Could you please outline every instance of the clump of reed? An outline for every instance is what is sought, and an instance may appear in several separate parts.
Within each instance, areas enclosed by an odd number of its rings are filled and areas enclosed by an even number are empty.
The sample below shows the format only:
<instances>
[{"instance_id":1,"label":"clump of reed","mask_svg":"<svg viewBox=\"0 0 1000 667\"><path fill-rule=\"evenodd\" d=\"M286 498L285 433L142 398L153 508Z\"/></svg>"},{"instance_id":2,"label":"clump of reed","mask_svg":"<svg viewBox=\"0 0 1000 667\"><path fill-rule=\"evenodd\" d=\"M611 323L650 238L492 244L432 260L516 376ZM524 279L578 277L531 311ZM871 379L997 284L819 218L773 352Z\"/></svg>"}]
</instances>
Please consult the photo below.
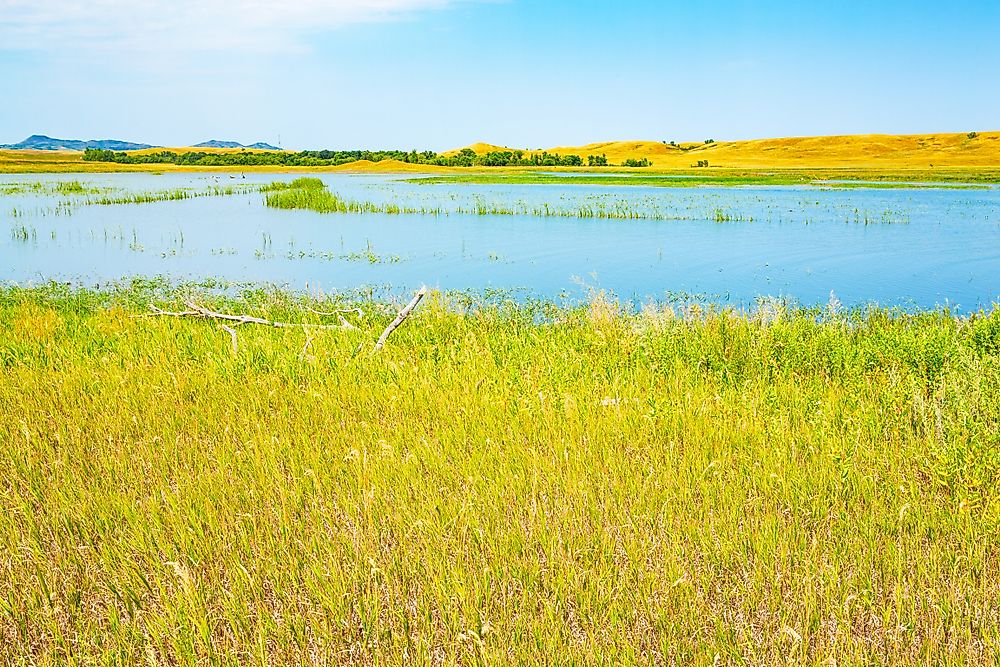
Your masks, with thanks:
<instances>
[{"instance_id":1,"label":"clump of reed","mask_svg":"<svg viewBox=\"0 0 1000 667\"><path fill-rule=\"evenodd\" d=\"M255 185L248 185L226 186L213 185L204 189L177 188L172 190L141 192L128 192L109 194L99 197L82 200L78 203L97 205L114 205L141 204L168 201L177 201L203 197L240 195L260 191L261 186Z\"/></svg>"},{"instance_id":2,"label":"clump of reed","mask_svg":"<svg viewBox=\"0 0 1000 667\"><path fill-rule=\"evenodd\" d=\"M265 204L269 207L283 209L306 209L322 213L376 213L393 215L398 214L413 214L436 215L443 211L437 207L408 207L389 202L382 203L344 199L332 192L318 179L297 179L287 184L272 184L266 187ZM300 181L310 181L305 187L294 185Z\"/></svg>"},{"instance_id":3,"label":"clump of reed","mask_svg":"<svg viewBox=\"0 0 1000 667\"><path fill-rule=\"evenodd\" d=\"M262 187L262 192L270 192L293 189L310 190L319 190L327 188L321 179L313 177L300 177L288 182L282 181L276 181Z\"/></svg>"},{"instance_id":4,"label":"clump of reed","mask_svg":"<svg viewBox=\"0 0 1000 667\"><path fill-rule=\"evenodd\" d=\"M68 195L87 194L95 191L95 189L86 187L78 181L74 180L72 181L61 182L55 185L55 191L59 194Z\"/></svg>"},{"instance_id":5,"label":"clump of reed","mask_svg":"<svg viewBox=\"0 0 1000 667\"><path fill-rule=\"evenodd\" d=\"M345 199L327 189L319 179L297 179L291 182L276 182L264 187L266 205L273 208L290 209L305 209L325 213L447 215L514 216L614 219L623 220L680 220L689 218L636 206L625 200L617 201L610 205L604 203L586 204L569 208L557 207L546 204L530 206L522 202L514 205L497 203L477 198L469 205L459 205L449 208L437 206L416 206L396 203ZM294 185L303 180L313 181L305 187Z\"/></svg>"}]
</instances>

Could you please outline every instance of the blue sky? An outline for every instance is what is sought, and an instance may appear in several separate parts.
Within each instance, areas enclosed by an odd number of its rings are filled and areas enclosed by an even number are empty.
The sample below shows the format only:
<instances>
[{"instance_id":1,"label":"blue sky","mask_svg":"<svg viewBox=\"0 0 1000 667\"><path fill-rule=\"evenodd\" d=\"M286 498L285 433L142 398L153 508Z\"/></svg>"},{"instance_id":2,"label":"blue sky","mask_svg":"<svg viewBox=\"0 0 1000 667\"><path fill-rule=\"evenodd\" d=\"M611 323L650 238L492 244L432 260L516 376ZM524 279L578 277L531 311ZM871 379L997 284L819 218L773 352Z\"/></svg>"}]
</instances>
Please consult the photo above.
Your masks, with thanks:
<instances>
[{"instance_id":1,"label":"blue sky","mask_svg":"<svg viewBox=\"0 0 1000 667\"><path fill-rule=\"evenodd\" d=\"M703 2L552 0L109 0L0 0L0 74L5 98L0 105L0 143L13 142L35 132L67 138L115 138L178 146L213 138L278 143L290 148L391 148L444 149L482 141L531 149L617 139L694 140L825 134L939 132L1000 129L1000 4L994 0L938 2L844 1L831 3L725 0Z\"/></svg>"}]
</instances>

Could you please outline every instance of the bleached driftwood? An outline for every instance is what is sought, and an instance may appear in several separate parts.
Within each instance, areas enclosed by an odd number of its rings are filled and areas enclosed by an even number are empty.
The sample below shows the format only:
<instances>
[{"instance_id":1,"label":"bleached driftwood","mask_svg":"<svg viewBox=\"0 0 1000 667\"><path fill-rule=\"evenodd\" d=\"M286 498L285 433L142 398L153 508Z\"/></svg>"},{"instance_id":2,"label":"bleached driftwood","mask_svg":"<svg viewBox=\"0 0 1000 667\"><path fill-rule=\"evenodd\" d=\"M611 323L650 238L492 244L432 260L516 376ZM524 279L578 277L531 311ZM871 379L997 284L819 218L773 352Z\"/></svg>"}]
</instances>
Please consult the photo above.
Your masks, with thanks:
<instances>
[{"instance_id":1,"label":"bleached driftwood","mask_svg":"<svg viewBox=\"0 0 1000 667\"><path fill-rule=\"evenodd\" d=\"M148 316L178 317L188 317L220 320L219 327L230 334L234 355L238 349L237 333L234 327L245 324L254 324L277 328L299 328L307 331L307 340L299 356L304 358L313 339L308 333L311 330L357 330L356 326L352 324L344 317L344 313L357 313L359 317L364 317L364 312L359 308L355 308L323 312L308 308L313 313L323 316L338 316L340 324L287 323L243 314L233 314L217 312L188 300L185 304L189 310L177 311L166 311L150 303L151 312ZM374 351L382 349L389 335L403 323L427 292L427 287L423 286L385 329L375 344ZM221 322L232 322L232 327Z\"/></svg>"},{"instance_id":2,"label":"bleached driftwood","mask_svg":"<svg viewBox=\"0 0 1000 667\"><path fill-rule=\"evenodd\" d=\"M151 304L152 316L188 317L197 317L227 321L239 324L255 324L278 328L329 329L352 329L356 328L341 317L341 323L336 325L328 324L298 323L288 323L270 320L243 314L238 315L216 312L192 302L184 303L190 309L185 311L165 311Z\"/></svg>"},{"instance_id":3,"label":"bleached driftwood","mask_svg":"<svg viewBox=\"0 0 1000 667\"><path fill-rule=\"evenodd\" d=\"M410 302L401 310L397 316L382 333L374 347L374 351L380 350L384 345L386 340L393 331L399 327L425 295L427 291L427 287L423 285Z\"/></svg>"},{"instance_id":4,"label":"bleached driftwood","mask_svg":"<svg viewBox=\"0 0 1000 667\"><path fill-rule=\"evenodd\" d=\"M338 309L328 312L319 311L307 306L307 310L315 314L322 316L329 316L346 314L351 313L356 313L361 320L365 317L364 312L360 307L344 309Z\"/></svg>"},{"instance_id":5,"label":"bleached driftwood","mask_svg":"<svg viewBox=\"0 0 1000 667\"><path fill-rule=\"evenodd\" d=\"M220 323L218 326L230 334L232 342L232 347L234 356L238 352L238 348L237 333L235 329L229 326Z\"/></svg>"}]
</instances>

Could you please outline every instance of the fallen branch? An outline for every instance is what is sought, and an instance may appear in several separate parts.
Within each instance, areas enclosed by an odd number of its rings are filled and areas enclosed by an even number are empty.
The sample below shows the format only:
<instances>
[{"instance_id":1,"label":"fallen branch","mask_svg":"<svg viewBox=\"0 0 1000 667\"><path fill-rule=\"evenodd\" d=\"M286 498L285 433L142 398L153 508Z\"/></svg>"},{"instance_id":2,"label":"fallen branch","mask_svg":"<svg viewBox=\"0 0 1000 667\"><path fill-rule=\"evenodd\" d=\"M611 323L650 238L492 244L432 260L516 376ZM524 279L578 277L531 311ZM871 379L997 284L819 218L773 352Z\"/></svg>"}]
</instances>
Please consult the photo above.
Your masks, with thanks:
<instances>
[{"instance_id":1,"label":"fallen branch","mask_svg":"<svg viewBox=\"0 0 1000 667\"><path fill-rule=\"evenodd\" d=\"M328 312L319 311L307 306L306 309L315 314L322 316L329 316L346 314L351 313L356 313L359 318L364 318L364 312L360 307L356 308L339 309Z\"/></svg>"},{"instance_id":2,"label":"fallen branch","mask_svg":"<svg viewBox=\"0 0 1000 667\"><path fill-rule=\"evenodd\" d=\"M313 337L306 332L306 340L304 345L299 356L299 360L305 360L309 347L313 341Z\"/></svg>"},{"instance_id":3,"label":"fallen branch","mask_svg":"<svg viewBox=\"0 0 1000 667\"><path fill-rule=\"evenodd\" d=\"M323 312L307 308L313 313L323 316L338 316L340 324L286 323L243 314L233 314L217 312L189 301L184 303L188 309L183 311L166 311L152 304L148 316L179 317L188 317L218 320L235 323L233 325L254 324L277 328L298 328L306 330L357 330L356 326L350 323L342 314L349 313L357 313L359 317L364 317L363 311L359 308ZM375 345L374 351L381 350L390 334L403 323L427 292L427 287L423 286L382 333ZM234 355L238 350L237 331L232 327L220 322L219 327L230 334ZM299 357L304 358L314 337L307 335L307 339Z\"/></svg>"},{"instance_id":4,"label":"fallen branch","mask_svg":"<svg viewBox=\"0 0 1000 667\"><path fill-rule=\"evenodd\" d=\"M390 323L380 336L374 348L374 352L382 349L388 337L395 329L399 327L425 295L427 291L427 287L423 285L413 298L399 313L392 323Z\"/></svg>"},{"instance_id":5,"label":"fallen branch","mask_svg":"<svg viewBox=\"0 0 1000 667\"><path fill-rule=\"evenodd\" d=\"M304 323L285 323L247 315L235 315L213 311L192 302L184 304L190 309L185 311L165 311L151 304L151 316L186 317L194 317L227 321L239 324L255 324L277 328L323 329L327 330L342 329L355 329L355 327L341 317L341 323L337 325Z\"/></svg>"},{"instance_id":6,"label":"fallen branch","mask_svg":"<svg viewBox=\"0 0 1000 667\"><path fill-rule=\"evenodd\" d=\"M224 324L219 323L219 327L226 331L230 334L232 340L232 344L233 354L235 355L238 351L237 333L235 329Z\"/></svg>"},{"instance_id":7,"label":"fallen branch","mask_svg":"<svg viewBox=\"0 0 1000 667\"><path fill-rule=\"evenodd\" d=\"M190 311L165 311L152 304L150 304L151 313L144 316L165 316L174 317L197 316L202 315L197 311L192 310ZM143 315L137 315L134 317L143 317Z\"/></svg>"}]
</instances>

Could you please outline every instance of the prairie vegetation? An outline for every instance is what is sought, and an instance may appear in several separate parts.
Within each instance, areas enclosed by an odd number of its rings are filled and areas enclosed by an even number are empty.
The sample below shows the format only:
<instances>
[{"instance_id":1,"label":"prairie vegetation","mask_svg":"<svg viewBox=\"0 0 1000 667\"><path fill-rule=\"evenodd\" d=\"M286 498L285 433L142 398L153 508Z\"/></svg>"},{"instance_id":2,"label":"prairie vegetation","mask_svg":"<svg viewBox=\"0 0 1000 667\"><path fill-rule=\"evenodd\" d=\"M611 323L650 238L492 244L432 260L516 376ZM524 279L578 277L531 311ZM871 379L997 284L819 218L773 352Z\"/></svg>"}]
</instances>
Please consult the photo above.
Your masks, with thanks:
<instances>
[{"instance_id":1,"label":"prairie vegetation","mask_svg":"<svg viewBox=\"0 0 1000 667\"><path fill-rule=\"evenodd\" d=\"M469 199L453 205L419 205L404 202L356 200L346 199L333 192L319 178L299 178L289 182L277 181L262 187L266 206L281 209L303 209L325 213L506 216L528 216L538 218L567 218L621 220L711 220L717 222L754 222L754 216L717 207L702 211L689 208L683 209L653 198L627 197L590 197L580 201L560 204L538 203L529 204L523 201L491 200L476 195ZM860 224L894 224L909 222L904 211L885 210L878 213L856 209L845 214L845 221ZM449 179L434 179L433 183L447 183Z\"/></svg>"},{"instance_id":2,"label":"prairie vegetation","mask_svg":"<svg viewBox=\"0 0 1000 667\"><path fill-rule=\"evenodd\" d=\"M127 164L174 164L182 166L219 167L275 166L288 167L333 167L363 161L375 163L393 161L408 164L453 167L578 167L584 164L581 157L574 155L566 156L544 152L529 155L523 151L494 151L479 155L468 147L449 156L430 151L364 150L342 151L329 150L292 152L280 151L245 152L241 151L218 152L190 151L182 153L167 151L118 152L99 149L85 149L82 161ZM628 164L623 166L648 166L648 164Z\"/></svg>"},{"instance_id":3,"label":"prairie vegetation","mask_svg":"<svg viewBox=\"0 0 1000 667\"><path fill-rule=\"evenodd\" d=\"M709 140L687 143L647 141L619 141L531 150L479 144L448 152L387 150L315 151L257 151L151 150L123 152L89 149L83 153L83 160L92 163L157 164L210 167L232 166L332 167L359 161L394 161L411 165L455 167L603 167L618 166L626 168L652 167L672 170L711 166L733 169L841 169L845 168L901 171L966 168L994 170L1000 161L1000 132L971 132L931 135L868 135L800 137L730 141Z\"/></svg>"},{"instance_id":4,"label":"prairie vegetation","mask_svg":"<svg viewBox=\"0 0 1000 667\"><path fill-rule=\"evenodd\" d=\"M319 178L299 178L289 182L276 182L264 187L266 205L273 208L288 209L306 209L323 213L360 213L438 215L476 215L483 216L504 215L509 216L518 215L542 217L621 219L655 219L659 220L676 219L676 215L653 209L646 209L627 200L585 202L571 208L545 204L530 206L524 203L492 202L476 197L470 205L442 206L419 206L389 202L362 201L345 199L330 191Z\"/></svg>"},{"instance_id":5,"label":"prairie vegetation","mask_svg":"<svg viewBox=\"0 0 1000 667\"><path fill-rule=\"evenodd\" d=\"M130 288L100 292L4 287L0 297L0 662L15 664L469 664L508 662L744 664L991 664L1000 656L1000 533L1000 309L959 319L945 312L790 310L768 302L752 313L650 305L637 311L598 295L582 307L480 301L432 294L376 355L370 348L396 310L364 299L347 302L256 289L227 297L139 283ZM327 331L241 326L235 354L226 333L208 320L141 316L151 301L170 309L185 298L220 310L294 323L330 321L315 312L358 306L365 315L346 314L357 329Z\"/></svg>"}]
</instances>

